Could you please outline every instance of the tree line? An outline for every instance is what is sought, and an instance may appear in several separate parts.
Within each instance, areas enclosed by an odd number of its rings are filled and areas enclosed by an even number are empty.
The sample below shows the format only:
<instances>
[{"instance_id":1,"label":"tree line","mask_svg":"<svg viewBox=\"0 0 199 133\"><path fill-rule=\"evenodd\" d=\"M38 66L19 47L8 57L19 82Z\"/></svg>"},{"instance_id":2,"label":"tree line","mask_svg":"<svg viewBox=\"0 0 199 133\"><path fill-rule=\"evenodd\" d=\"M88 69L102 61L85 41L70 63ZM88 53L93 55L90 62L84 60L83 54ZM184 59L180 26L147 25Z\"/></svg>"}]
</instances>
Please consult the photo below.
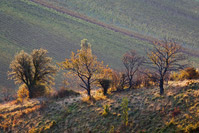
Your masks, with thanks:
<instances>
[{"instance_id":1,"label":"tree line","mask_svg":"<svg viewBox=\"0 0 199 133\"><path fill-rule=\"evenodd\" d=\"M140 78L142 74L147 78L159 84L160 92L161 95L164 94L164 82L167 78L170 72L182 69L186 67L184 63L185 57L182 52L182 47L177 43L173 40L166 40L158 41L153 43L153 49L147 51L147 58L138 54L137 54L135 50L131 50L125 53L122 58L122 62L124 66L124 72L118 72L113 70L107 66L104 65L103 62L98 61L96 56L92 52L91 45L86 38L81 41L81 49L76 51L76 55L73 51L70 58L66 58L65 61L58 63L57 62L58 66L52 65L52 58L47 56L48 51L43 49L37 49L33 50L31 54L26 53L23 50L16 55L10 65L10 71L8 72L9 78L14 80L16 84L25 84L29 92L29 98L34 97L34 91L38 88L42 88L51 87L54 83L54 77L58 71L58 67L63 70L65 70L68 75L72 75L76 77L80 80L80 87L86 90L89 97L91 97L91 92L92 86L99 83L104 90L104 94L106 95L109 87L112 85L118 90L124 90L125 86L128 89L134 89L137 83L134 78Z\"/></svg>"}]
</instances>

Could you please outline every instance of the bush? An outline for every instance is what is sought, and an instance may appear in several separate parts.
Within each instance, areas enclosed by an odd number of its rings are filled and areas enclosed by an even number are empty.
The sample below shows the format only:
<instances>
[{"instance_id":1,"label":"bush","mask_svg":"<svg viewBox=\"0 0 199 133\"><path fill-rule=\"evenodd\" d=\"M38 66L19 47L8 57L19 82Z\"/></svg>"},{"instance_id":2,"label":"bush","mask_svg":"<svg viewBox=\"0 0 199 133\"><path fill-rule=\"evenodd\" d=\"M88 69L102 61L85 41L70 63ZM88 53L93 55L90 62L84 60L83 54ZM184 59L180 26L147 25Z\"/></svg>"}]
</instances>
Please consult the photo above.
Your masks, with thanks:
<instances>
[{"instance_id":1,"label":"bush","mask_svg":"<svg viewBox=\"0 0 199 133\"><path fill-rule=\"evenodd\" d=\"M48 88L44 85L36 85L33 90L32 93L32 97L35 98L39 97L46 96L49 94L49 88Z\"/></svg>"},{"instance_id":2,"label":"bush","mask_svg":"<svg viewBox=\"0 0 199 133\"><path fill-rule=\"evenodd\" d=\"M119 91L124 89L126 85L127 81L126 83L126 78L125 74L124 74L120 72L113 71L112 76L112 88L115 88L113 89Z\"/></svg>"},{"instance_id":3,"label":"bush","mask_svg":"<svg viewBox=\"0 0 199 133\"><path fill-rule=\"evenodd\" d=\"M16 99L20 102L25 101L23 100L28 100L29 98L29 92L26 85L24 84L20 86L18 92L17 93L18 99Z\"/></svg>"},{"instance_id":4,"label":"bush","mask_svg":"<svg viewBox=\"0 0 199 133\"><path fill-rule=\"evenodd\" d=\"M128 110L129 112L128 103L128 99L126 97L122 99L121 108L122 106L122 117L121 115L123 122L124 126L128 126Z\"/></svg>"},{"instance_id":5,"label":"bush","mask_svg":"<svg viewBox=\"0 0 199 133\"><path fill-rule=\"evenodd\" d=\"M111 84L111 80L105 79L100 79L99 82L102 87L104 91L103 90L104 94L105 95L106 95L109 88Z\"/></svg>"},{"instance_id":6,"label":"bush","mask_svg":"<svg viewBox=\"0 0 199 133\"><path fill-rule=\"evenodd\" d=\"M71 90L69 90L65 88L62 88L56 92L53 97L54 98L56 99L61 98L67 97L72 95L76 96L81 95L79 93Z\"/></svg>"},{"instance_id":7,"label":"bush","mask_svg":"<svg viewBox=\"0 0 199 133\"><path fill-rule=\"evenodd\" d=\"M199 77L199 72L193 67L187 67L189 68L185 68L185 69L180 71L180 72L177 73L175 72L170 75L170 80L178 80L193 79L198 79Z\"/></svg>"},{"instance_id":8,"label":"bush","mask_svg":"<svg viewBox=\"0 0 199 133\"><path fill-rule=\"evenodd\" d=\"M185 69L186 73L188 73L188 77L186 78L191 79L198 79L199 78L199 74L197 70L193 67L190 67Z\"/></svg>"},{"instance_id":9,"label":"bush","mask_svg":"<svg viewBox=\"0 0 199 133\"><path fill-rule=\"evenodd\" d=\"M102 116L106 117L109 113L110 115L110 112L109 105L104 105L103 108Z\"/></svg>"},{"instance_id":10,"label":"bush","mask_svg":"<svg viewBox=\"0 0 199 133\"><path fill-rule=\"evenodd\" d=\"M138 72L135 78L135 88L148 87L156 85L157 83L156 75L153 75L152 72L151 72L148 70L142 70L142 72Z\"/></svg>"}]
</instances>

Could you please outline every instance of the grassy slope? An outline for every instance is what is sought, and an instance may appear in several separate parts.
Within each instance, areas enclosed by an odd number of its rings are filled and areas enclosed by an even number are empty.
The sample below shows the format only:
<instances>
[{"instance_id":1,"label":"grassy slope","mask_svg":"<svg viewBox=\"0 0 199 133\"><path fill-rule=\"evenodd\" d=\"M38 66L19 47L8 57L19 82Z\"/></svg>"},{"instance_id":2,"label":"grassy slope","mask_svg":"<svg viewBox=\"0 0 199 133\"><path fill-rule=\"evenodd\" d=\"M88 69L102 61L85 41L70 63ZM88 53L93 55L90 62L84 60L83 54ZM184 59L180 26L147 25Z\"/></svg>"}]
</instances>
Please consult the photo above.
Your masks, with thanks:
<instances>
[{"instance_id":1,"label":"grassy slope","mask_svg":"<svg viewBox=\"0 0 199 133\"><path fill-rule=\"evenodd\" d=\"M22 105L19 104L9 103L0 106L0 123L1 131L4 129L8 131L13 130L17 132L24 132L28 130L33 132L37 132L41 131L46 132L89 132L87 131L96 132L109 132L114 125L114 130L122 132L137 132L142 131L151 133L152 132L172 132L185 131L189 132L199 130L198 116L199 108L199 89L198 91L199 83L195 83L184 87L177 87L167 86L166 88L165 95L161 96L158 93L158 89L139 89L131 91L112 94L105 99L94 102L89 103L81 101L75 100L69 103L70 99L61 99L57 101L50 101L45 104L45 102L40 102L37 100L33 100ZM122 98L127 97L129 101L129 126L125 128L122 128L122 120L121 116L122 112L121 107ZM110 114L105 117L100 114L103 112L103 105L110 105ZM173 117L172 112L176 109L174 108L179 108L179 113Z\"/></svg>"},{"instance_id":2,"label":"grassy slope","mask_svg":"<svg viewBox=\"0 0 199 133\"><path fill-rule=\"evenodd\" d=\"M55 11L55 10L46 8L26 0L0 0L0 19L1 17L0 26L0 61L2 65L0 65L0 72L1 76L0 80L0 84L6 86L12 86L12 81L7 81L7 73L10 61L11 61L15 53L20 51L22 49L28 52L32 51L32 49L41 47L46 49L49 51L49 55L54 58L54 62L58 62L63 60L70 55L71 51L75 51L79 48L79 44L81 39L86 38L92 43L92 48L94 53L98 56L100 60L104 60L105 64L109 64L111 66L115 68L121 68L121 55L128 50L133 48L138 50L139 54L144 54L145 48L149 47L149 43L135 39L106 29L73 17Z\"/></svg>"},{"instance_id":3,"label":"grassy slope","mask_svg":"<svg viewBox=\"0 0 199 133\"><path fill-rule=\"evenodd\" d=\"M174 38L179 41L184 43L186 47L193 48L199 48L199 38L198 40L199 32L199 2L194 0L186 1L188 0L127 0L70 0L44 0L60 7L70 9L75 11L97 19L107 23L112 24L138 32L145 35L149 35L158 38L169 37Z\"/></svg>"}]
</instances>

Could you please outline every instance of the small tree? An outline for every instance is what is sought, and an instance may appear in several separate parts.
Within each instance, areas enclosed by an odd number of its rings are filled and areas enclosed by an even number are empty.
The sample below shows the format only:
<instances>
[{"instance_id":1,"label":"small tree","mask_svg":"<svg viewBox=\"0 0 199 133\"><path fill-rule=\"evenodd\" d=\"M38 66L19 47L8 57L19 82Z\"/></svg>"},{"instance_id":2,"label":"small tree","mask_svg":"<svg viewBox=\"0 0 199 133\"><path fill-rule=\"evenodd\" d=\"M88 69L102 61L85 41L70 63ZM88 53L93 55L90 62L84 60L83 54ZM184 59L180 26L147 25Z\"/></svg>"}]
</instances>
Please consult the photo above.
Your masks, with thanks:
<instances>
[{"instance_id":1,"label":"small tree","mask_svg":"<svg viewBox=\"0 0 199 133\"><path fill-rule=\"evenodd\" d=\"M101 73L98 77L99 79L99 83L100 85L103 89L104 95L106 95L109 88L111 88L113 84L112 85L113 77L113 70L109 68L108 69L108 65L107 67L103 69Z\"/></svg>"},{"instance_id":2,"label":"small tree","mask_svg":"<svg viewBox=\"0 0 199 133\"><path fill-rule=\"evenodd\" d=\"M99 73L101 73L104 67L103 66L103 62L99 62L97 61L97 57L92 54L90 42L89 44L86 38L81 41L81 49L79 50L77 50L77 54L75 55L72 51L71 58L72 59L67 59L63 62L59 64L62 69L70 71L73 74L79 77L79 78L82 82L82 84L80 84L81 87L87 90L88 97L89 96L91 96L90 92L91 90L91 85L98 80L97 78Z\"/></svg>"},{"instance_id":3,"label":"small tree","mask_svg":"<svg viewBox=\"0 0 199 133\"><path fill-rule=\"evenodd\" d=\"M125 74L128 81L129 89L133 87L133 79L135 74L138 70L141 65L143 64L144 58L137 55L135 51L132 50L130 51L125 54L124 55L122 61L125 67Z\"/></svg>"},{"instance_id":4,"label":"small tree","mask_svg":"<svg viewBox=\"0 0 199 133\"><path fill-rule=\"evenodd\" d=\"M153 63L155 72L154 73L159 76L157 77L159 81L160 93L161 95L164 94L164 86L163 88L165 78L168 73L168 72L178 70L184 68L184 66L181 61L185 59L183 55L182 54L182 47L179 45L174 41L170 40L170 41L165 40L163 41L155 42L154 45L154 49L148 53L148 57L152 63Z\"/></svg>"},{"instance_id":5,"label":"small tree","mask_svg":"<svg viewBox=\"0 0 199 133\"><path fill-rule=\"evenodd\" d=\"M14 60L11 62L10 67L10 69L13 71L8 72L8 75L11 77L9 78L14 80L16 84L20 84L24 83L27 87L29 92L29 98L32 98L33 96L33 92L37 85L42 84L44 84L48 86L52 85L53 83L54 78L52 77L56 74L57 70L56 67L51 64L51 62L52 58L48 57L47 56L47 50L41 49L35 49L31 54L25 53L23 50L15 56Z\"/></svg>"},{"instance_id":6,"label":"small tree","mask_svg":"<svg viewBox=\"0 0 199 133\"><path fill-rule=\"evenodd\" d=\"M109 87L110 87L111 83L111 80L107 79L100 79L99 82L102 87L104 91L103 90L104 94L105 95L106 95Z\"/></svg>"},{"instance_id":7,"label":"small tree","mask_svg":"<svg viewBox=\"0 0 199 133\"><path fill-rule=\"evenodd\" d=\"M122 99L121 108L122 106L122 117L121 115L123 122L124 126L128 126L128 112L130 109L128 107L128 102L129 102L127 98L128 97L126 97Z\"/></svg>"}]
</instances>

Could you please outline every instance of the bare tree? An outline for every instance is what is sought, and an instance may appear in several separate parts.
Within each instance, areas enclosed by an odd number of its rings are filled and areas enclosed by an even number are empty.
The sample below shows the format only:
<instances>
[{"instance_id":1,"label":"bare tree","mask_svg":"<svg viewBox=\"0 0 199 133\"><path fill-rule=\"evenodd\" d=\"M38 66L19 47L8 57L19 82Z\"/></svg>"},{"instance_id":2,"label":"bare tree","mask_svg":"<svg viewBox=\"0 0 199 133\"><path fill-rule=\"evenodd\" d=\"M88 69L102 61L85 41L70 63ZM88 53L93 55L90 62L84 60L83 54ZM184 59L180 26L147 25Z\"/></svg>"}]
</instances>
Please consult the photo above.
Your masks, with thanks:
<instances>
[{"instance_id":1,"label":"bare tree","mask_svg":"<svg viewBox=\"0 0 199 133\"><path fill-rule=\"evenodd\" d=\"M136 54L137 53L133 50L130 51L125 54L124 55L122 61L125 67L125 75L127 79L129 87L130 88L134 87L133 86L133 79L135 74L143 63L144 59L144 58Z\"/></svg>"},{"instance_id":2,"label":"bare tree","mask_svg":"<svg viewBox=\"0 0 199 133\"><path fill-rule=\"evenodd\" d=\"M16 84L20 84L23 83L28 87L29 93L29 98L32 98L34 89L38 84L44 84L47 86L49 86L53 84L53 80L54 80L53 76L55 75L57 71L56 67L51 64L51 62L52 58L48 57L47 56L47 50L41 49L35 49L30 55L22 50L19 54L17 54L12 62L11 61L10 68L13 71L8 72L8 75L11 77L9 78L14 80Z\"/></svg>"},{"instance_id":3,"label":"bare tree","mask_svg":"<svg viewBox=\"0 0 199 133\"><path fill-rule=\"evenodd\" d=\"M159 81L160 93L161 95L164 94L164 83L166 75L171 71L180 70L178 69L183 69L185 65L184 66L182 62L185 58L185 56L183 56L182 51L182 47L174 41L172 40L166 41L168 40L166 40L162 41L154 42L154 49L149 52L148 53L148 57L153 64L154 67L153 67L155 71L154 70L154 74L158 76L157 78Z\"/></svg>"}]
</instances>

